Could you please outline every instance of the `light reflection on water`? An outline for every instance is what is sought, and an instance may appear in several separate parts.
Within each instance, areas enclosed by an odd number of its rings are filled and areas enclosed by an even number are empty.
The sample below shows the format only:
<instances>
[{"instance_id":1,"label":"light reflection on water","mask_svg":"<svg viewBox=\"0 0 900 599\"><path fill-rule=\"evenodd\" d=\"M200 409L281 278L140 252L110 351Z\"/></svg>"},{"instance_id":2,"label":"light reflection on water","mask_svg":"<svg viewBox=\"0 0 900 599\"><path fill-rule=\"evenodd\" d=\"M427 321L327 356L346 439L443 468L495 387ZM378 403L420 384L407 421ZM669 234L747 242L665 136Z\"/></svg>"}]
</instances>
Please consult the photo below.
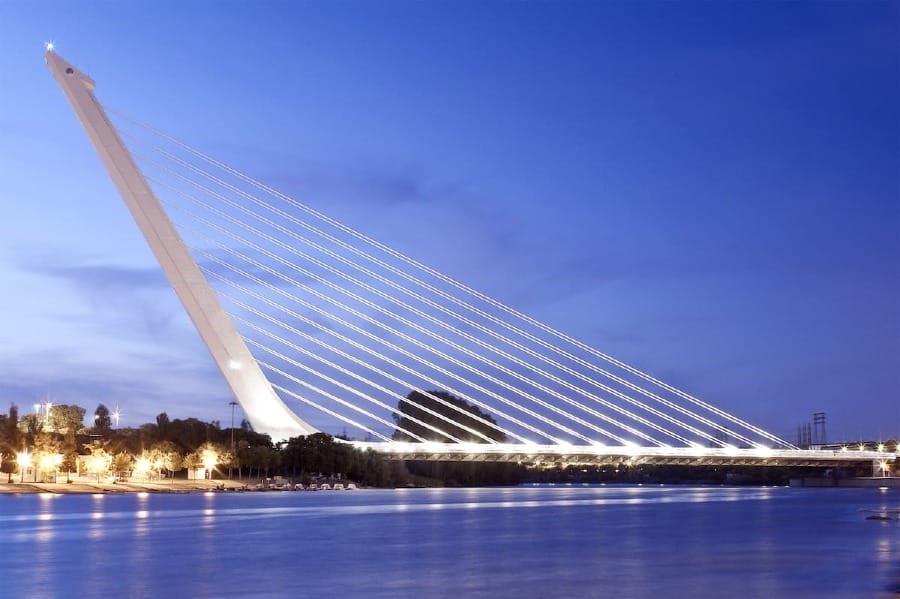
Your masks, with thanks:
<instances>
[{"instance_id":1,"label":"light reflection on water","mask_svg":"<svg viewBox=\"0 0 900 599\"><path fill-rule=\"evenodd\" d=\"M739 582L741 597L815 596L830 597L876 596L900 571L900 523L866 521L861 509L898 508L896 491L823 489L554 486L493 489L409 489L390 491L93 496L0 496L0 555L24 556L0 567L17 575L0 577L10 596L304 596L317 594L376 597L471 596L519 596L716 597Z\"/></svg>"}]
</instances>

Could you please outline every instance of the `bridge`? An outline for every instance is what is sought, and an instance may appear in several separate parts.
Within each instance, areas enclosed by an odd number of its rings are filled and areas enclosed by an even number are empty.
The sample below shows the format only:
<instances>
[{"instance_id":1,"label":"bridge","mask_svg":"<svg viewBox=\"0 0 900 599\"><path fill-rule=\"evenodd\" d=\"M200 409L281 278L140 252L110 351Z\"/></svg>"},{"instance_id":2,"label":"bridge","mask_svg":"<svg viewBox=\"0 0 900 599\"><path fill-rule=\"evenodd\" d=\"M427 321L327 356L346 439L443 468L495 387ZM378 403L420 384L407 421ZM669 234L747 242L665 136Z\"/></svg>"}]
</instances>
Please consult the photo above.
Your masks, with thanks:
<instances>
[{"instance_id":1,"label":"bridge","mask_svg":"<svg viewBox=\"0 0 900 599\"><path fill-rule=\"evenodd\" d=\"M124 112L102 105L94 93L95 81L50 49L44 58L164 272L254 429L278 440L343 426L360 449L371 449L393 460L510 461L545 464L813 465L830 466L892 461L895 453L863 449L803 450L783 439L516 310L272 188Z\"/></svg>"}]
</instances>

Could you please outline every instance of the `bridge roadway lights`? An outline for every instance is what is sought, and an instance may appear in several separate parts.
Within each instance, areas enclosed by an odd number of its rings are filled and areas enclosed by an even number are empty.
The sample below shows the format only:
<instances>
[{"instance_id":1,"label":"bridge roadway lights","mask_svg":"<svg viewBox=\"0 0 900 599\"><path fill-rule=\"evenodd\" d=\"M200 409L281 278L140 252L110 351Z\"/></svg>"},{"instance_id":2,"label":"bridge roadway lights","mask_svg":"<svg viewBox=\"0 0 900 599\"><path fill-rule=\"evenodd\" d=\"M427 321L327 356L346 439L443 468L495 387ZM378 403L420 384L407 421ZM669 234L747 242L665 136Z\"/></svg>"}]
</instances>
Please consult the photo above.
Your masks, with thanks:
<instances>
[{"instance_id":1,"label":"bridge roadway lights","mask_svg":"<svg viewBox=\"0 0 900 599\"><path fill-rule=\"evenodd\" d=\"M354 446L364 451L370 449L389 460L494 462L543 463L574 465L613 465L625 463L632 465L740 466L788 466L837 467L894 461L896 454L874 451L847 451L752 448L661 447L616 446L493 444L461 443L417 443L395 442L386 443L352 442Z\"/></svg>"}]
</instances>

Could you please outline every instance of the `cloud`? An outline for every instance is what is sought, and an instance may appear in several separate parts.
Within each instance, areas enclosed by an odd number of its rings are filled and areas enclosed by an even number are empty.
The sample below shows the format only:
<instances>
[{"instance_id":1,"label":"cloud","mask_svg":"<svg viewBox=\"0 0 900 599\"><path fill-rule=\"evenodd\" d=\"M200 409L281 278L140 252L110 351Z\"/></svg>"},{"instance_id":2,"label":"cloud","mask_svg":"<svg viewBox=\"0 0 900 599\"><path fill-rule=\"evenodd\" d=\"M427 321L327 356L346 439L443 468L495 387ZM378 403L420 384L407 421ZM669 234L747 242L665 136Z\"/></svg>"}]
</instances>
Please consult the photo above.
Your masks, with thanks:
<instances>
[{"instance_id":1,"label":"cloud","mask_svg":"<svg viewBox=\"0 0 900 599\"><path fill-rule=\"evenodd\" d=\"M67 264L58 257L45 256L34 259L22 264L25 270L62 280L92 294L101 293L131 292L146 289L160 289L168 287L168 283L160 268L107 265L90 265L74 263Z\"/></svg>"}]
</instances>

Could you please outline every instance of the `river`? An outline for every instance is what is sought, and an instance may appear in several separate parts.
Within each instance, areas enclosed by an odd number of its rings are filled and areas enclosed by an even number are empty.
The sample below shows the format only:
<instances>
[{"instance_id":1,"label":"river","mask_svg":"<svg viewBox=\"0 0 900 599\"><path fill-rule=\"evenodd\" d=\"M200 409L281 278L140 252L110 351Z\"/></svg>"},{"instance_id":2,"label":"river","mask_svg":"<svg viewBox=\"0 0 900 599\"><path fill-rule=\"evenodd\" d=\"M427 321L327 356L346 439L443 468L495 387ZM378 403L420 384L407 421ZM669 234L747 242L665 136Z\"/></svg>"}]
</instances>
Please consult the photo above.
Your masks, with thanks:
<instances>
[{"instance_id":1,"label":"river","mask_svg":"<svg viewBox=\"0 0 900 599\"><path fill-rule=\"evenodd\" d=\"M65 597L485 597L742 597L897 597L900 583L900 522L866 520L869 514L900 508L898 490L754 488L607 485L603 486L530 486L496 489L429 489L304 492L96 495L0 495L0 597Z\"/></svg>"}]
</instances>

